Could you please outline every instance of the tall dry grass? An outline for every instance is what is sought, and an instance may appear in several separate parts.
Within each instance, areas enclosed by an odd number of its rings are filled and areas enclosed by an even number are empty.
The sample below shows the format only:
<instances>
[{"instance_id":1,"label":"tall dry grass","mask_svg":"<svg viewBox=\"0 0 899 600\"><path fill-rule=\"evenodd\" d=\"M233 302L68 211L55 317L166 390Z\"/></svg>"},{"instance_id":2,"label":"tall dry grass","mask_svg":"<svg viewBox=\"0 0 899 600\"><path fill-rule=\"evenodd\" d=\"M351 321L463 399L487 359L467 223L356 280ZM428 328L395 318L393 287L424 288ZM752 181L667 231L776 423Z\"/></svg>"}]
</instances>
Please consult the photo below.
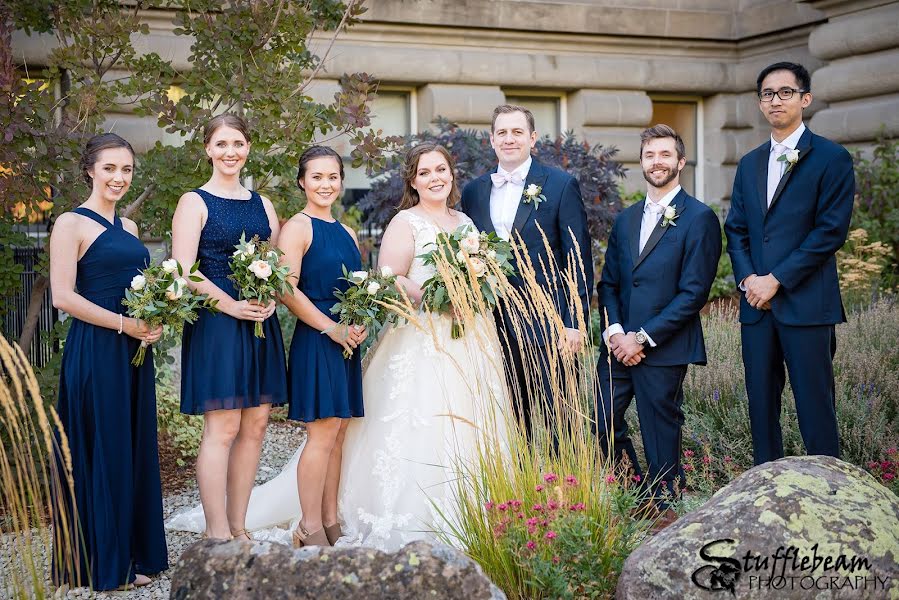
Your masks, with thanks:
<instances>
[{"instance_id":1,"label":"tall dry grass","mask_svg":"<svg viewBox=\"0 0 899 600\"><path fill-rule=\"evenodd\" d=\"M65 571L71 574L74 568L70 553L62 551L74 537L75 533L67 530L65 523L54 535L56 541L52 544L49 514L63 507L54 505L60 495L50 492L54 486L73 488L69 448L64 434L54 435L54 431L61 431L61 425L54 408L45 409L33 370L21 349L0 336L0 429L3 433L3 442L0 446L0 547L6 555L0 585L0 595L5 598L45 598L53 595L49 574L51 557L59 574Z\"/></svg>"},{"instance_id":2,"label":"tall dry grass","mask_svg":"<svg viewBox=\"0 0 899 600\"><path fill-rule=\"evenodd\" d=\"M454 459L455 489L452 507L434 505L443 517L437 533L444 541L461 548L482 566L486 575L512 599L611 597L624 560L641 538L649 523L631 518L639 496L601 454L594 434L592 413L597 391L590 324L584 319L577 290L584 278L581 258L573 256L565 266L548 263L532 264L520 240L512 245L523 286L513 288L493 264L487 267L500 283L501 303L509 318L513 336L496 329L491 312L473 281L475 274L455 272L445 261L438 261L436 268L443 275L457 318L463 323L468 360L459 361L446 351L446 360L457 363L457 376L470 382L470 390L481 406L490 407L479 419L474 450L463 451ZM514 380L498 395L483 379L483 373L465 372L464 365L486 365L493 377L504 381L501 346L514 344L521 351L526 375L524 390ZM555 302L560 296L577 319L576 325L586 343L578 353L568 352L562 345L565 327ZM393 307L405 320L427 331L435 321L424 318L408 302ZM513 408L514 402L530 404L533 415L533 430L527 435ZM532 329L544 343L541 349L526 341ZM432 331L438 351L442 339ZM538 272L549 285L538 284Z\"/></svg>"}]
</instances>

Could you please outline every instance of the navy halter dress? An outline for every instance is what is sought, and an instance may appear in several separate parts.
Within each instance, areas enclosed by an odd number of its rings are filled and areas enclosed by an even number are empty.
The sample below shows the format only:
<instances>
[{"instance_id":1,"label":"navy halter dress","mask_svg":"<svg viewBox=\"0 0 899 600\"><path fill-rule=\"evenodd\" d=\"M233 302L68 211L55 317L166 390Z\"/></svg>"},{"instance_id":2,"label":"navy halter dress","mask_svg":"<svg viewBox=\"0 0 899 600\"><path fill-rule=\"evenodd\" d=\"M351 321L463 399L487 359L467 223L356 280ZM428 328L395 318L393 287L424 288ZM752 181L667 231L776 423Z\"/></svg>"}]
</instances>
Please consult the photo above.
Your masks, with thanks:
<instances>
[{"instance_id":1,"label":"navy halter dress","mask_svg":"<svg viewBox=\"0 0 899 600\"><path fill-rule=\"evenodd\" d=\"M289 362L289 387L290 403L288 415L290 419L306 422L332 417L347 418L363 416L361 353L357 348L349 359L343 358L343 348L325 335L298 319L290 347ZM335 289L346 290L350 284L343 278L342 265L349 271L361 270L361 256L354 240L340 222L311 218L313 239L303 259L298 287L324 314L333 317L329 310L338 302L334 294Z\"/></svg>"},{"instance_id":2,"label":"navy halter dress","mask_svg":"<svg viewBox=\"0 0 899 600\"><path fill-rule=\"evenodd\" d=\"M287 401L285 351L277 314L263 322L264 339L254 336L255 321L237 319L221 312L217 313L201 310L197 321L184 327L182 348L181 413L199 415L211 410L251 408L265 404L282 405ZM248 240L257 234L263 241L270 238L271 230L262 200L258 193L252 191L250 200L229 199L216 196L202 189L195 189L207 207L208 215L198 246L199 271L233 298L238 299L238 291L228 276L230 272L229 262L242 233Z\"/></svg>"},{"instance_id":3,"label":"navy halter dress","mask_svg":"<svg viewBox=\"0 0 899 600\"><path fill-rule=\"evenodd\" d=\"M155 385L152 346L148 349L144 363L139 368L129 364L141 342L129 336L73 318L64 346L57 409L71 452L74 498L67 489L54 490L63 507L54 512L54 531L58 534L65 519L75 554L73 576L54 559L54 580L107 591L133 581L136 573L150 575L168 569L158 457ZM96 305L124 315L122 301L133 277L149 263L149 252L137 238L125 230L117 215L114 223L81 206L73 211L106 227L77 264L76 288L79 294ZM58 549L65 545L57 538Z\"/></svg>"}]
</instances>

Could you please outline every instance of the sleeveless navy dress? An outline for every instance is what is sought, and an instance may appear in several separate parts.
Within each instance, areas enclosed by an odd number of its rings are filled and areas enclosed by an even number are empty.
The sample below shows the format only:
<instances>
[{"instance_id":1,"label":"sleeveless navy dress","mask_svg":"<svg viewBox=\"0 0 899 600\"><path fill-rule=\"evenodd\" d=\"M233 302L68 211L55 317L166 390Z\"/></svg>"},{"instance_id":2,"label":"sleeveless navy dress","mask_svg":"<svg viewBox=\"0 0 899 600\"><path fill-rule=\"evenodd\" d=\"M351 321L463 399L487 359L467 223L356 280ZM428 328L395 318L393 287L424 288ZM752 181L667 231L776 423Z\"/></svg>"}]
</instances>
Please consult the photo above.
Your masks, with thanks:
<instances>
[{"instance_id":1,"label":"sleeveless navy dress","mask_svg":"<svg viewBox=\"0 0 899 600\"><path fill-rule=\"evenodd\" d=\"M343 348L325 335L298 319L290 347L289 362L289 419L305 422L332 417L349 418L363 416L361 353L357 348L349 359L343 358ZM331 222L311 217L313 236L311 244L303 258L298 287L324 314L333 317L329 310L338 302L334 294L335 289L346 290L350 284L343 278L342 265L350 271L361 270L361 256L353 238L338 221Z\"/></svg>"},{"instance_id":2,"label":"sleeveless navy dress","mask_svg":"<svg viewBox=\"0 0 899 600\"><path fill-rule=\"evenodd\" d=\"M75 497L67 489L55 490L63 508L53 514L55 533L66 520L75 555L73 577L54 559L54 581L75 586L90 586L98 590L109 590L134 581L135 573L150 575L168 569L158 457L155 385L152 346L147 351L144 363L138 368L129 364L141 341L111 329L97 326L73 318L64 346L57 409L71 453ZM76 288L79 294L95 304L119 314L126 313L122 301L133 277L149 263L149 252L137 238L125 230L116 215L114 224L89 209L79 207L72 211L105 226L105 231L95 240L77 264Z\"/></svg>"},{"instance_id":3,"label":"sleeveless navy dress","mask_svg":"<svg viewBox=\"0 0 899 600\"><path fill-rule=\"evenodd\" d=\"M265 404L282 405L287 401L285 352L282 335L276 313L263 322L264 339L254 336L255 321L236 319L228 315L201 310L197 322L185 325L182 344L181 413L199 415L211 410L251 408ZM228 276L231 272L229 262L242 233L250 240L256 234L262 241L270 238L271 230L261 197L254 191L248 201L222 198L200 189L195 189L207 207L208 215L198 246L199 271L208 279L233 298L239 299L238 291Z\"/></svg>"}]
</instances>

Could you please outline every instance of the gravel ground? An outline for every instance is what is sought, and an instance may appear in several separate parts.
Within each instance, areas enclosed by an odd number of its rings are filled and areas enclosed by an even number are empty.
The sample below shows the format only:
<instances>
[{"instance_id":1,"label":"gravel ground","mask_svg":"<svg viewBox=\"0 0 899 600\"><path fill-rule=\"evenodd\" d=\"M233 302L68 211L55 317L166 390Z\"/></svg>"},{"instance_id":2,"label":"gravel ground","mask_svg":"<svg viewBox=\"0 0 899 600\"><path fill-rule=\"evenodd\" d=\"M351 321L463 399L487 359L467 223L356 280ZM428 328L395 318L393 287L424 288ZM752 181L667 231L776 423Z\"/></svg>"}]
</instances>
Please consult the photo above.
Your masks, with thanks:
<instances>
[{"instance_id":1,"label":"gravel ground","mask_svg":"<svg viewBox=\"0 0 899 600\"><path fill-rule=\"evenodd\" d=\"M275 476L289 459L302 440L305 434L302 426L291 422L270 424L263 446L256 483L263 483ZM58 589L54 597L60 599L74 599L91 598L99 600L125 598L129 600L160 599L168 598L171 584L169 577L172 569L153 577L149 585L127 592L92 592L87 588L77 588L69 590ZM188 488L164 498L164 518L167 519L176 512L199 503L199 493L194 481ZM189 546L200 538L199 534L184 532L175 532L166 530L170 566L174 566L182 552ZM13 596L7 589L10 562L14 559L9 535L0 539L0 597L5 598ZM47 571L49 566L45 548L39 547L34 550L40 553Z\"/></svg>"}]
</instances>

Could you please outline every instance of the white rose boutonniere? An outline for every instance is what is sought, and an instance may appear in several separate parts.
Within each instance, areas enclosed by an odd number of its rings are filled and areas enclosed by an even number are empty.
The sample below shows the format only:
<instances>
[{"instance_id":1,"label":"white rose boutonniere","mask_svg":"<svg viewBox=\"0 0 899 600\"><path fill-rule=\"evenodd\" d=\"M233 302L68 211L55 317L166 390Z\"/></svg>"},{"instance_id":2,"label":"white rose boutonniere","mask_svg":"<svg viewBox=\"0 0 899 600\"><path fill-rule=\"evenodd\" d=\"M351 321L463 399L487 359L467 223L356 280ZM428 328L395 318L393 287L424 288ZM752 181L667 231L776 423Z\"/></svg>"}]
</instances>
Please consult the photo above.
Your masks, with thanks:
<instances>
[{"instance_id":1,"label":"white rose boutonniere","mask_svg":"<svg viewBox=\"0 0 899 600\"><path fill-rule=\"evenodd\" d=\"M662 227L666 227L669 225L676 226L676 219L680 216L676 211L676 207L670 205L665 207L661 224Z\"/></svg>"},{"instance_id":2,"label":"white rose boutonniere","mask_svg":"<svg viewBox=\"0 0 899 600\"><path fill-rule=\"evenodd\" d=\"M546 197L542 193L542 187L532 183L525 188L523 192L523 197L522 201L526 204L533 203L538 208L540 203L546 201Z\"/></svg>"},{"instance_id":3,"label":"white rose boutonniere","mask_svg":"<svg viewBox=\"0 0 899 600\"><path fill-rule=\"evenodd\" d=\"M785 173L790 171L795 165L798 162L800 155L799 149L788 150L788 151L777 158L777 162L785 162L786 166Z\"/></svg>"}]
</instances>

